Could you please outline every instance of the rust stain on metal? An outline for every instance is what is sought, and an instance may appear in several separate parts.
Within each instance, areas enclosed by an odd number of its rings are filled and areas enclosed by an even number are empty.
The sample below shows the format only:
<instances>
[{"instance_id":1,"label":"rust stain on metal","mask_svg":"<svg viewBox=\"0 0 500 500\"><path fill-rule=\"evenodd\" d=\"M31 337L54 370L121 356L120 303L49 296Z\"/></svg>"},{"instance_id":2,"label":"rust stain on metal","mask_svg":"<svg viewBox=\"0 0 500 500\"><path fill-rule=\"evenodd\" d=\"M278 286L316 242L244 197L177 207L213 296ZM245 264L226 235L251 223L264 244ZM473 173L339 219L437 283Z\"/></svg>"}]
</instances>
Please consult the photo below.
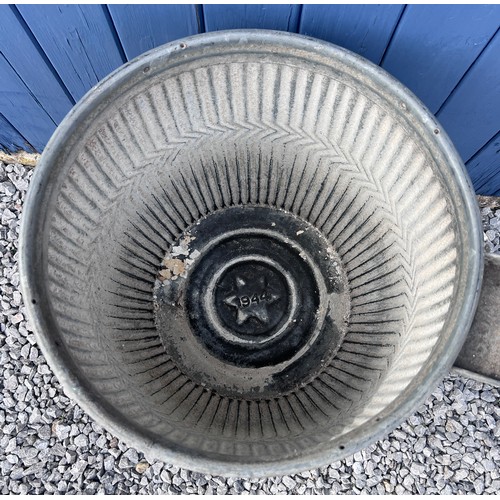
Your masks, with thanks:
<instances>
[{"instance_id":1,"label":"rust stain on metal","mask_svg":"<svg viewBox=\"0 0 500 500\"><path fill-rule=\"evenodd\" d=\"M166 267L159 272L160 276L160 281L164 281L166 279L171 279L176 276L182 275L185 270L185 265L183 261L179 259L175 258L165 258L163 261L163 265Z\"/></svg>"}]
</instances>

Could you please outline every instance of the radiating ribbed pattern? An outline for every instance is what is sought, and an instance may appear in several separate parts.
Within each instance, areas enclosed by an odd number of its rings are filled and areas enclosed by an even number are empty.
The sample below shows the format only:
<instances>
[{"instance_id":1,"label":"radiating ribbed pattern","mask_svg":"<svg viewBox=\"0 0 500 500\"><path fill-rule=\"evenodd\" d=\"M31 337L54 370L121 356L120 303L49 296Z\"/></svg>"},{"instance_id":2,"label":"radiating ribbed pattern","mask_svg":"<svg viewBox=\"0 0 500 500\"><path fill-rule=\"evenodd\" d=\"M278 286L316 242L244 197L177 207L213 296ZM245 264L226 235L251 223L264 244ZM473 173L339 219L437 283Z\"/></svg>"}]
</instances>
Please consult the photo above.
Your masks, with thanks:
<instances>
[{"instance_id":1,"label":"radiating ribbed pattern","mask_svg":"<svg viewBox=\"0 0 500 500\"><path fill-rule=\"evenodd\" d=\"M121 98L118 107L103 113L90 140L79 150L61 188L50 226L48 260L52 305L69 351L97 391L116 407L125 408L128 418L166 438L208 450L248 455L256 453L291 453L294 442L308 443L319 429L328 429L332 436L353 429L382 410L409 384L426 361L446 321L456 278L456 237L444 190L431 158L416 133L377 96L360 92L329 71L282 64L278 56L271 62L253 62L249 56L240 56L233 62L212 64L152 78L148 88ZM155 277L166 251L188 226L218 209L251 204L287 210L318 227L339 254L349 281L351 308L348 330L339 352L320 375L276 399L229 398L191 381L166 354L156 331L152 296ZM273 438L273 445L261 441ZM238 443L226 441L236 436Z\"/></svg>"}]
</instances>

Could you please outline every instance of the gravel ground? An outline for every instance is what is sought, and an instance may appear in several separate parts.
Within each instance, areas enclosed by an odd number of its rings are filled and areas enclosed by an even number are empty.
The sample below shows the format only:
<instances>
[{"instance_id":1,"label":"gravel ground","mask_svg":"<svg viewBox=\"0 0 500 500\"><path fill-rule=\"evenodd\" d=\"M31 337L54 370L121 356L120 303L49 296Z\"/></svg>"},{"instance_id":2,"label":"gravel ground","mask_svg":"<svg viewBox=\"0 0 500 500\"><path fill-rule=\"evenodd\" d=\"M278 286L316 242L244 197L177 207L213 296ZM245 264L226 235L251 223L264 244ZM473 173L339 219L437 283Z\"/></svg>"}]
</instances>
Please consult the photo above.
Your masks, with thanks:
<instances>
[{"instance_id":1,"label":"gravel ground","mask_svg":"<svg viewBox=\"0 0 500 500\"><path fill-rule=\"evenodd\" d=\"M495 207L485 207L481 209L481 213L484 233L485 251L492 253L500 254L500 204Z\"/></svg>"},{"instance_id":2,"label":"gravel ground","mask_svg":"<svg viewBox=\"0 0 500 500\"><path fill-rule=\"evenodd\" d=\"M97 425L73 402L66 397L38 348L26 317L19 286L17 251L20 213L32 171L20 165L0 164L0 251L2 255L0 347L0 361L2 368L0 410L0 488L1 494L18 493L205 493L272 493L302 494L307 493L459 493L494 494L500 492L500 390L473 380L449 375L415 414L385 439L346 459L322 468L295 475L258 480L228 479L195 473L159 462L149 463L142 454L127 446ZM500 252L500 209L483 208L486 250Z\"/></svg>"}]
</instances>

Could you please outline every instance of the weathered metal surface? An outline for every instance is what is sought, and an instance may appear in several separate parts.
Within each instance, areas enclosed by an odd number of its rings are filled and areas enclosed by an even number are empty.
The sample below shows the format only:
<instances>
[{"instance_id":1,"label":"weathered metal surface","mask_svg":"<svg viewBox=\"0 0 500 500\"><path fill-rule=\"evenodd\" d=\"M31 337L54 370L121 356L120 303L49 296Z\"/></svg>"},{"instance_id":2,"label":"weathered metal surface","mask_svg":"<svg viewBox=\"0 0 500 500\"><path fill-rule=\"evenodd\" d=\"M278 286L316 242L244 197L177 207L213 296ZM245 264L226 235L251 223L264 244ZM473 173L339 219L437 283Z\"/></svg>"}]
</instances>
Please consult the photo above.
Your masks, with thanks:
<instances>
[{"instance_id":1,"label":"weathered metal surface","mask_svg":"<svg viewBox=\"0 0 500 500\"><path fill-rule=\"evenodd\" d=\"M121 68L89 93L61 124L40 160L25 207L20 247L22 288L38 342L65 389L94 418L130 444L157 458L197 470L226 475L273 475L316 467L351 454L384 435L422 403L457 357L475 312L482 276L482 234L477 204L464 166L439 123L411 93L381 69L347 51L314 39L270 31L237 31L202 35L169 44Z\"/></svg>"},{"instance_id":2,"label":"weathered metal surface","mask_svg":"<svg viewBox=\"0 0 500 500\"><path fill-rule=\"evenodd\" d=\"M460 371L466 371L469 376L478 378L478 376L485 381L500 386L500 255L486 254L482 289L476 314L471 328L461 351L455 363L455 367Z\"/></svg>"}]
</instances>

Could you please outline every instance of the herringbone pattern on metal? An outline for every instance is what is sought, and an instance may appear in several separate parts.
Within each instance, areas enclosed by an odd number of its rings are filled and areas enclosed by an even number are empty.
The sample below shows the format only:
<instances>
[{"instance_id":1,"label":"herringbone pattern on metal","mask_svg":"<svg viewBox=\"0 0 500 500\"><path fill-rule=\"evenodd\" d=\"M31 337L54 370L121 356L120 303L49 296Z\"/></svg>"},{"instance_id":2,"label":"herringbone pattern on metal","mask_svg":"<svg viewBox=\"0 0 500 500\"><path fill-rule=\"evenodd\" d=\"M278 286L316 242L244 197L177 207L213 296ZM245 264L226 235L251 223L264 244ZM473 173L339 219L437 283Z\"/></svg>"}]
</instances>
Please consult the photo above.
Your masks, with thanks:
<instances>
[{"instance_id":1,"label":"herringbone pattern on metal","mask_svg":"<svg viewBox=\"0 0 500 500\"><path fill-rule=\"evenodd\" d=\"M102 123L80 152L62 186L49 235L49 276L53 301L70 350L97 390L115 405L127 407L127 413L162 434L176 421L188 432L241 438L251 443L267 438L290 438L334 422L364 401L359 421L377 413L406 387L431 351L448 312L455 274L456 242L442 187L432 170L432 161L417 141L384 107L335 77L277 62L264 63L240 62L208 65L154 82L146 92L132 97ZM151 290L163 255L177 236L199 218L222 208L248 204L262 205L290 211L319 228L340 255L349 279L351 308L348 331L339 353L317 378L274 401L225 398L191 382L166 355L155 329Z\"/></svg>"},{"instance_id":2,"label":"herringbone pattern on metal","mask_svg":"<svg viewBox=\"0 0 500 500\"><path fill-rule=\"evenodd\" d=\"M134 71L115 88L112 100L101 101L75 132L60 169L45 224L46 289L58 334L81 378L102 406L114 410L123 423L174 454L243 463L288 461L323 449L328 442L344 450L343 437L380 419L379 414L413 388L454 327L467 276L465 238L474 239L459 226L468 217L457 200L459 189L446 170L446 158L433 141L442 132L416 120L408 100L392 97L356 58L339 51L337 60L314 51L311 41L290 51L273 43L262 44L253 41L212 51L209 44L176 49L166 58L151 56L147 65L136 64ZM191 377L159 333L154 289L165 256L199 222L235 207L261 207L290 216L318 232L339 260L346 291L340 348L326 352L299 382L281 393L224 391L218 389L231 374L212 362L217 384Z\"/></svg>"}]
</instances>

